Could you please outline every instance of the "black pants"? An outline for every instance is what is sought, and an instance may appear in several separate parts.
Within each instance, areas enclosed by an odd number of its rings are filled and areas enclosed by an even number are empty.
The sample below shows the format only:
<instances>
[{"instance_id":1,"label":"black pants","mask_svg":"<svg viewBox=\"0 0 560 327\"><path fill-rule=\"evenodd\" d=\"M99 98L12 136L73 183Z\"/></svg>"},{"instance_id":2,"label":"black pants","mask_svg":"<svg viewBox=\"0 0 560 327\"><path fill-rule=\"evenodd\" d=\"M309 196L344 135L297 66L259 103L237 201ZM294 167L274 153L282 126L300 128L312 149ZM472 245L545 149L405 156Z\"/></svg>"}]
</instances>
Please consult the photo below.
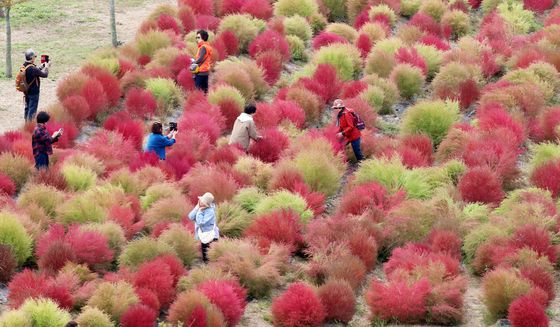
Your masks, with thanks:
<instances>
[{"instance_id":1,"label":"black pants","mask_svg":"<svg viewBox=\"0 0 560 327\"><path fill-rule=\"evenodd\" d=\"M211 243L212 243L218 240L216 239L214 239L214 240L206 244L205 244L201 242L201 245L202 259L204 263L207 263L208 261L207 253L209 248L210 248Z\"/></svg>"},{"instance_id":2,"label":"black pants","mask_svg":"<svg viewBox=\"0 0 560 327\"><path fill-rule=\"evenodd\" d=\"M208 83L209 75L205 75L195 74L194 77L195 87L200 90L201 90L206 94L208 91Z\"/></svg>"},{"instance_id":3,"label":"black pants","mask_svg":"<svg viewBox=\"0 0 560 327\"><path fill-rule=\"evenodd\" d=\"M35 165L36 169L44 169L48 168L49 164L49 158L48 154L44 153L39 153L38 155L34 157L35 159Z\"/></svg>"}]
</instances>

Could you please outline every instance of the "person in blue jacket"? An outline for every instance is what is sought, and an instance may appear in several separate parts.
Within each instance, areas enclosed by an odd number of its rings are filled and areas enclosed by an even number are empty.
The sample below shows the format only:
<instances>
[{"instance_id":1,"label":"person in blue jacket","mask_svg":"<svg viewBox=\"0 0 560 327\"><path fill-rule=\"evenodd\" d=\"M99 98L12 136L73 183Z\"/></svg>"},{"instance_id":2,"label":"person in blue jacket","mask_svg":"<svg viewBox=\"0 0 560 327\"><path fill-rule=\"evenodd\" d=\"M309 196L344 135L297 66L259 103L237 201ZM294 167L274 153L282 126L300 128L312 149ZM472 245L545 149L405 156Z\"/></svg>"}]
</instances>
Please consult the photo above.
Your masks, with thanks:
<instances>
[{"instance_id":1,"label":"person in blue jacket","mask_svg":"<svg viewBox=\"0 0 560 327\"><path fill-rule=\"evenodd\" d=\"M151 133L148 138L146 147L145 152L154 152L158 156L160 160L166 160L166 147L169 147L176 143L176 139L177 131L172 131L166 136L162 136L163 129L163 125L159 122L154 122L151 129Z\"/></svg>"},{"instance_id":2,"label":"person in blue jacket","mask_svg":"<svg viewBox=\"0 0 560 327\"><path fill-rule=\"evenodd\" d=\"M203 195L198 197L198 203L187 217L195 222L195 238L201 242L202 259L204 263L208 263L207 253L211 243L219 239L219 228L217 227L216 214L216 207L214 203L214 195L208 192Z\"/></svg>"}]
</instances>

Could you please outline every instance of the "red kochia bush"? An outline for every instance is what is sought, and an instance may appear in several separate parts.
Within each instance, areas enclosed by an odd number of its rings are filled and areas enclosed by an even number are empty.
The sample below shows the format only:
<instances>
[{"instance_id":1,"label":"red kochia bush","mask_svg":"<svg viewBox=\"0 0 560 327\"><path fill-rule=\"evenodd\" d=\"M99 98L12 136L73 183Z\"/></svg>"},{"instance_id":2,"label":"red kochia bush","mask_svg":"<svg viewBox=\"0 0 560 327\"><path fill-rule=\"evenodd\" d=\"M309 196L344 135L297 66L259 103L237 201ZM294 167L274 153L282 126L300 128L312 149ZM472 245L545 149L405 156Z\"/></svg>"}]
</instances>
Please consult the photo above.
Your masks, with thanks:
<instances>
[{"instance_id":1,"label":"red kochia bush","mask_svg":"<svg viewBox=\"0 0 560 327\"><path fill-rule=\"evenodd\" d=\"M47 125L47 130L51 135L62 127L64 129L64 133L54 145L55 147L60 148L64 148L64 149L73 147L75 138L79 135L79 131L75 124L68 122L62 123L52 120Z\"/></svg>"},{"instance_id":2,"label":"red kochia bush","mask_svg":"<svg viewBox=\"0 0 560 327\"><path fill-rule=\"evenodd\" d=\"M263 52L258 55L256 59L256 62L263 71L266 82L271 86L277 82L280 77L283 65L282 60L281 54L272 50L268 50L270 51Z\"/></svg>"},{"instance_id":3,"label":"red kochia bush","mask_svg":"<svg viewBox=\"0 0 560 327\"><path fill-rule=\"evenodd\" d=\"M212 0L179 0L178 3L180 6L185 5L189 6L193 11L195 14L202 15L213 15L213 4Z\"/></svg>"},{"instance_id":4,"label":"red kochia bush","mask_svg":"<svg viewBox=\"0 0 560 327\"><path fill-rule=\"evenodd\" d=\"M92 78L85 83L82 88L80 95L84 97L89 106L91 113L92 117L94 117L99 113L107 108L109 104L109 101L104 91L103 84L96 79Z\"/></svg>"},{"instance_id":5,"label":"red kochia bush","mask_svg":"<svg viewBox=\"0 0 560 327\"><path fill-rule=\"evenodd\" d=\"M178 127L183 131L195 131L206 135L211 143L215 143L221 133L220 127L215 120L210 114L200 111L195 112L186 112L178 123Z\"/></svg>"},{"instance_id":6,"label":"red kochia bush","mask_svg":"<svg viewBox=\"0 0 560 327\"><path fill-rule=\"evenodd\" d=\"M219 18L212 15L196 15L196 28L199 29L204 29L214 31L216 31L220 23L220 19ZM198 0L193 0L196 1Z\"/></svg>"},{"instance_id":7,"label":"red kochia bush","mask_svg":"<svg viewBox=\"0 0 560 327\"><path fill-rule=\"evenodd\" d=\"M298 128L303 128L305 124L305 114L304 110L300 107L298 103L290 100L285 101L283 100L278 100L272 103L280 117L280 122L287 121L293 124Z\"/></svg>"},{"instance_id":8,"label":"red kochia bush","mask_svg":"<svg viewBox=\"0 0 560 327\"><path fill-rule=\"evenodd\" d=\"M499 127L503 127L509 129L515 136L515 145L521 145L524 141L526 136L524 128L522 124L514 120L508 112L499 104L488 104L479 108L476 115L478 119L478 125L481 130L492 131Z\"/></svg>"},{"instance_id":9,"label":"red kochia bush","mask_svg":"<svg viewBox=\"0 0 560 327\"><path fill-rule=\"evenodd\" d=\"M76 122L80 122L88 118L91 114L90 110L89 105L85 98L79 95L72 95L65 98L62 102L63 105L66 110L72 117Z\"/></svg>"},{"instance_id":10,"label":"red kochia bush","mask_svg":"<svg viewBox=\"0 0 560 327\"><path fill-rule=\"evenodd\" d=\"M329 103L333 101L337 98L342 87L342 82L338 77L335 68L329 64L322 64L318 65L312 78L302 78L297 82L314 93L322 99L324 103Z\"/></svg>"},{"instance_id":11,"label":"red kochia bush","mask_svg":"<svg viewBox=\"0 0 560 327\"><path fill-rule=\"evenodd\" d=\"M128 308L123 314L120 319L120 323L122 327L154 327L157 317L157 313L152 309L145 305L141 304L137 304Z\"/></svg>"},{"instance_id":12,"label":"red kochia bush","mask_svg":"<svg viewBox=\"0 0 560 327\"><path fill-rule=\"evenodd\" d=\"M386 211L398 204L404 199L404 193L399 193L393 196L390 196L384 187L376 182L368 183L353 187L346 192L342 198L339 210L342 214L360 215L367 210L381 210Z\"/></svg>"},{"instance_id":13,"label":"red kochia bush","mask_svg":"<svg viewBox=\"0 0 560 327\"><path fill-rule=\"evenodd\" d=\"M69 229L65 239L75 252L78 263L84 263L91 266L112 261L114 252L109 248L107 237L96 231L84 231L80 230L79 226L71 226Z\"/></svg>"},{"instance_id":14,"label":"red kochia bush","mask_svg":"<svg viewBox=\"0 0 560 327\"><path fill-rule=\"evenodd\" d=\"M345 83L342 89L340 96L342 99L346 99L353 98L357 96L363 91L368 88L368 84L362 81L352 81Z\"/></svg>"},{"instance_id":15,"label":"red kochia bush","mask_svg":"<svg viewBox=\"0 0 560 327\"><path fill-rule=\"evenodd\" d=\"M392 281L388 283L384 283L373 280L365 297L366 301L373 316L378 317L383 320L394 320L400 323L414 323L422 321L427 311L427 298L431 289L429 281L425 277L410 285L405 281Z\"/></svg>"},{"instance_id":16,"label":"red kochia bush","mask_svg":"<svg viewBox=\"0 0 560 327\"><path fill-rule=\"evenodd\" d=\"M187 69L183 69L178 73L177 77L177 81L178 85L182 87L184 91L194 90L195 86L194 81L192 77L192 73ZM155 102L155 98L154 101L156 104L156 108L157 106L157 102ZM145 91L148 92L151 96L151 92Z\"/></svg>"},{"instance_id":17,"label":"red kochia bush","mask_svg":"<svg viewBox=\"0 0 560 327\"><path fill-rule=\"evenodd\" d=\"M356 47L360 50L361 57L364 59L367 57L371 49L373 44L369 37L365 34L360 34L356 40L355 43Z\"/></svg>"},{"instance_id":18,"label":"red kochia bush","mask_svg":"<svg viewBox=\"0 0 560 327\"><path fill-rule=\"evenodd\" d=\"M439 50L444 51L450 50L450 46L447 42L440 38L434 35L429 34L424 36L420 39L420 43L432 46Z\"/></svg>"},{"instance_id":19,"label":"red kochia bush","mask_svg":"<svg viewBox=\"0 0 560 327\"><path fill-rule=\"evenodd\" d=\"M142 264L134 277L134 285L139 288L144 288L150 290L155 293L162 307L167 307L173 300L175 296L175 291L173 283L174 282L174 278L171 273L169 266L160 262L153 261Z\"/></svg>"},{"instance_id":20,"label":"red kochia bush","mask_svg":"<svg viewBox=\"0 0 560 327\"><path fill-rule=\"evenodd\" d=\"M150 117L154 114L157 107L157 102L151 92L138 88L131 88L128 92L125 99L125 106L128 112L137 116L142 117Z\"/></svg>"},{"instance_id":21,"label":"red kochia bush","mask_svg":"<svg viewBox=\"0 0 560 327\"><path fill-rule=\"evenodd\" d=\"M520 271L522 277L530 281L532 285L544 291L546 295L546 302L547 304L555 298L555 291L554 278L552 274L543 268L539 266L528 266L526 267L522 267Z\"/></svg>"},{"instance_id":22,"label":"red kochia bush","mask_svg":"<svg viewBox=\"0 0 560 327\"><path fill-rule=\"evenodd\" d=\"M513 327L548 327L549 323L548 318L542 306L528 296L521 296L511 303L508 310L508 317Z\"/></svg>"},{"instance_id":23,"label":"red kochia bush","mask_svg":"<svg viewBox=\"0 0 560 327\"><path fill-rule=\"evenodd\" d=\"M341 36L337 34L329 32L323 31L313 38L312 43L313 49L316 50L320 49L321 47L336 43L348 43L348 40Z\"/></svg>"},{"instance_id":24,"label":"red kochia bush","mask_svg":"<svg viewBox=\"0 0 560 327\"><path fill-rule=\"evenodd\" d=\"M261 131L262 139L252 143L249 148L249 153L265 162L276 162L280 157L281 152L289 146L289 140L287 136L283 133L275 129L269 129Z\"/></svg>"},{"instance_id":25,"label":"red kochia bush","mask_svg":"<svg viewBox=\"0 0 560 327\"><path fill-rule=\"evenodd\" d=\"M85 66L82 70L83 72L99 81L103 87L104 93L110 106L116 106L121 96L121 90L120 86L119 81L113 74L105 69L93 66Z\"/></svg>"},{"instance_id":26,"label":"red kochia bush","mask_svg":"<svg viewBox=\"0 0 560 327\"><path fill-rule=\"evenodd\" d=\"M0 244L0 283L6 283L11 280L17 266L17 262L14 256L10 246L2 244Z\"/></svg>"},{"instance_id":27,"label":"red kochia bush","mask_svg":"<svg viewBox=\"0 0 560 327\"><path fill-rule=\"evenodd\" d=\"M161 306L158 299L156 294L152 291L145 288L136 288L135 291L140 301L140 303L148 307L157 312L159 312L161 307Z\"/></svg>"},{"instance_id":28,"label":"red kochia bush","mask_svg":"<svg viewBox=\"0 0 560 327\"><path fill-rule=\"evenodd\" d=\"M209 280L199 285L198 290L206 296L210 301L212 303L218 307L224 316L227 326L230 327L236 326L239 322L243 314L245 305L236 293L232 285L227 281Z\"/></svg>"},{"instance_id":29,"label":"red kochia bush","mask_svg":"<svg viewBox=\"0 0 560 327\"><path fill-rule=\"evenodd\" d=\"M40 297L49 284L46 277L42 274L26 269L25 270L15 275L11 282L8 285L9 292L8 295L8 303L11 308L17 308L23 304L27 298L31 297L36 298Z\"/></svg>"},{"instance_id":30,"label":"red kochia bush","mask_svg":"<svg viewBox=\"0 0 560 327\"><path fill-rule=\"evenodd\" d=\"M300 216L292 210L280 210L258 217L245 232L245 236L256 239L259 246L264 252L267 252L272 243L279 243L287 246L292 253L296 251L299 248L303 241L301 233L302 227L300 223Z\"/></svg>"},{"instance_id":31,"label":"red kochia bush","mask_svg":"<svg viewBox=\"0 0 560 327\"><path fill-rule=\"evenodd\" d=\"M550 191L555 198L560 194L560 160L552 160L534 169L530 177L531 183L536 186L543 189Z\"/></svg>"},{"instance_id":32,"label":"red kochia bush","mask_svg":"<svg viewBox=\"0 0 560 327\"><path fill-rule=\"evenodd\" d=\"M268 51L274 51L282 55L282 60L287 61L291 58L291 55L289 45L285 37L281 34L274 30L270 29L260 34L250 43L249 48L249 53L251 57L256 58L260 53Z\"/></svg>"},{"instance_id":33,"label":"red kochia bush","mask_svg":"<svg viewBox=\"0 0 560 327\"><path fill-rule=\"evenodd\" d=\"M469 4L473 9L477 9L481 5L482 1L483 0L467 0Z\"/></svg>"},{"instance_id":34,"label":"red kochia bush","mask_svg":"<svg viewBox=\"0 0 560 327\"><path fill-rule=\"evenodd\" d=\"M274 105L264 102L257 102L256 105L257 110L253 117L255 124L261 128L270 128L275 127L279 124L281 116L280 110L278 110Z\"/></svg>"},{"instance_id":35,"label":"red kochia bush","mask_svg":"<svg viewBox=\"0 0 560 327\"><path fill-rule=\"evenodd\" d=\"M195 203L198 201L197 197L206 192L210 192L214 195L216 203L229 200L235 195L239 186L233 177L231 173L226 171L217 166L212 166L197 164L190 172L181 179L180 184L188 193L191 203Z\"/></svg>"},{"instance_id":36,"label":"red kochia bush","mask_svg":"<svg viewBox=\"0 0 560 327\"><path fill-rule=\"evenodd\" d=\"M242 6L240 12L249 14L256 18L265 20L269 20L272 16L273 13L272 6L269 0L246 0Z\"/></svg>"},{"instance_id":37,"label":"red kochia bush","mask_svg":"<svg viewBox=\"0 0 560 327\"><path fill-rule=\"evenodd\" d=\"M354 293L348 282L341 280L329 280L318 289L318 294L326 312L326 321L339 321L344 323L348 323L351 320L355 313L356 301Z\"/></svg>"},{"instance_id":38,"label":"red kochia bush","mask_svg":"<svg viewBox=\"0 0 560 327\"><path fill-rule=\"evenodd\" d=\"M305 326L321 326L325 318L325 312L322 304L312 288L306 284L301 283L295 283L289 286L286 292L273 300L272 307L272 315L275 326L294 327Z\"/></svg>"},{"instance_id":39,"label":"red kochia bush","mask_svg":"<svg viewBox=\"0 0 560 327\"><path fill-rule=\"evenodd\" d=\"M455 259L460 260L461 258L461 250L462 242L459 236L455 233L451 231L441 230L433 230L428 237L427 243L431 246L431 251L436 252L440 252L448 254Z\"/></svg>"},{"instance_id":40,"label":"red kochia bush","mask_svg":"<svg viewBox=\"0 0 560 327\"><path fill-rule=\"evenodd\" d=\"M0 173L0 194L5 194L9 196L13 196L14 195L16 190L16 186L14 182L9 177L2 173Z\"/></svg>"},{"instance_id":41,"label":"red kochia bush","mask_svg":"<svg viewBox=\"0 0 560 327\"><path fill-rule=\"evenodd\" d=\"M413 134L405 136L401 139L401 144L406 147L417 150L426 160L430 165L433 161L433 145L430 137L424 134Z\"/></svg>"},{"instance_id":42,"label":"red kochia bush","mask_svg":"<svg viewBox=\"0 0 560 327\"><path fill-rule=\"evenodd\" d=\"M527 247L535 251L540 256L546 256L553 265L557 262L557 252L556 247L552 245L549 232L546 229L540 228L534 225L526 225L517 229L512 239L514 245L519 248Z\"/></svg>"},{"instance_id":43,"label":"red kochia bush","mask_svg":"<svg viewBox=\"0 0 560 327\"><path fill-rule=\"evenodd\" d=\"M234 56L238 54L239 50L239 42L237 37L236 34L229 30L226 30L217 35L216 39L220 39L223 43L226 51L227 56Z\"/></svg>"},{"instance_id":44,"label":"red kochia bush","mask_svg":"<svg viewBox=\"0 0 560 327\"><path fill-rule=\"evenodd\" d=\"M171 31L176 34L181 34L181 29L177 21L173 16L166 14L162 14L158 17L157 21L157 25L160 30L165 31Z\"/></svg>"},{"instance_id":45,"label":"red kochia bush","mask_svg":"<svg viewBox=\"0 0 560 327\"><path fill-rule=\"evenodd\" d=\"M541 124L544 138L547 140L555 140L559 135L556 129L560 124L560 107L554 107L547 110L541 114L540 119Z\"/></svg>"},{"instance_id":46,"label":"red kochia bush","mask_svg":"<svg viewBox=\"0 0 560 327\"><path fill-rule=\"evenodd\" d=\"M103 126L106 130L118 132L118 133L122 134L125 140L129 140L137 149L141 149L144 135L144 123L140 120L133 120L131 116L125 111L120 111L108 117Z\"/></svg>"},{"instance_id":47,"label":"red kochia bush","mask_svg":"<svg viewBox=\"0 0 560 327\"><path fill-rule=\"evenodd\" d=\"M184 32L187 33L194 30L195 29L196 19L192 9L188 6L180 6L177 13L178 18L181 22Z\"/></svg>"},{"instance_id":48,"label":"red kochia bush","mask_svg":"<svg viewBox=\"0 0 560 327\"><path fill-rule=\"evenodd\" d=\"M407 48L403 47L398 49L395 55L395 60L399 63L404 63L409 64L420 69L425 77L427 74L427 65L424 59L418 52L415 48Z\"/></svg>"},{"instance_id":49,"label":"red kochia bush","mask_svg":"<svg viewBox=\"0 0 560 327\"><path fill-rule=\"evenodd\" d=\"M538 13L541 13L549 9L554 5L555 1L553 0L523 0L525 9L528 9Z\"/></svg>"},{"instance_id":50,"label":"red kochia bush","mask_svg":"<svg viewBox=\"0 0 560 327\"><path fill-rule=\"evenodd\" d=\"M430 16L422 12L418 12L410 19L409 24L415 26L424 31L435 36L439 36L441 33L441 28L439 24Z\"/></svg>"},{"instance_id":51,"label":"red kochia bush","mask_svg":"<svg viewBox=\"0 0 560 327\"><path fill-rule=\"evenodd\" d=\"M498 176L487 167L482 166L480 167L475 167L468 170L461 178L458 185L463 200L470 202L479 202L493 204L499 204L504 197L504 193L501 186L501 182Z\"/></svg>"},{"instance_id":52,"label":"red kochia bush","mask_svg":"<svg viewBox=\"0 0 560 327\"><path fill-rule=\"evenodd\" d=\"M50 244L46 250L43 255L38 258L38 264L39 268L49 273L53 274L59 271L68 262L76 262L76 257L75 253L72 248L69 244L61 240L56 240Z\"/></svg>"}]
</instances>

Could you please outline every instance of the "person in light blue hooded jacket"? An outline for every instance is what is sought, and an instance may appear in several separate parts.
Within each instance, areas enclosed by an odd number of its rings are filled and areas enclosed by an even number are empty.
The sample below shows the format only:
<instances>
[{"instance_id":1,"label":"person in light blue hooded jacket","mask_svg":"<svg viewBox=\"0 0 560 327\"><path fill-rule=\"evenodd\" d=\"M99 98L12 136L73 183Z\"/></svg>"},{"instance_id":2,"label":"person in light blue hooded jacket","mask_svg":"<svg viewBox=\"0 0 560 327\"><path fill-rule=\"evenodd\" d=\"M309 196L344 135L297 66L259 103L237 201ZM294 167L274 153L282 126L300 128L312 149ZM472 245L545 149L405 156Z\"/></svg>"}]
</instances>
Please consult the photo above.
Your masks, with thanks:
<instances>
[{"instance_id":1,"label":"person in light blue hooded jacket","mask_svg":"<svg viewBox=\"0 0 560 327\"><path fill-rule=\"evenodd\" d=\"M214 195L208 192L198 198L198 203L188 215L189 219L195 221L195 238L201 242L202 259L204 263L208 263L207 253L211 243L219 239L219 228L217 227L216 212L216 207L214 203Z\"/></svg>"}]
</instances>

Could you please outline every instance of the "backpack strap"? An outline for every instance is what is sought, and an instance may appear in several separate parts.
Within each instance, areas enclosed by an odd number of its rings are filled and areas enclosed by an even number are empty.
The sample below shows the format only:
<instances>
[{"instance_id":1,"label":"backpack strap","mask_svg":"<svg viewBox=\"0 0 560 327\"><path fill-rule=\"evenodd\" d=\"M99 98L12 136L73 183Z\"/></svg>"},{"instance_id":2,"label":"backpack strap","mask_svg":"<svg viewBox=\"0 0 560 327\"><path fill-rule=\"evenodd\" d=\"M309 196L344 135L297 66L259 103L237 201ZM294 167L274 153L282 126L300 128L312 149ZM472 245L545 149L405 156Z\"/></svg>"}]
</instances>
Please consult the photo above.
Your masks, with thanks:
<instances>
[{"instance_id":1,"label":"backpack strap","mask_svg":"<svg viewBox=\"0 0 560 327\"><path fill-rule=\"evenodd\" d=\"M31 66L37 67L36 66L36 65L30 63L30 64L23 67L24 68L23 70L25 83L27 83L26 74L27 69ZM29 83L27 84L30 86L35 82L37 81L37 77L36 77Z\"/></svg>"}]
</instances>

